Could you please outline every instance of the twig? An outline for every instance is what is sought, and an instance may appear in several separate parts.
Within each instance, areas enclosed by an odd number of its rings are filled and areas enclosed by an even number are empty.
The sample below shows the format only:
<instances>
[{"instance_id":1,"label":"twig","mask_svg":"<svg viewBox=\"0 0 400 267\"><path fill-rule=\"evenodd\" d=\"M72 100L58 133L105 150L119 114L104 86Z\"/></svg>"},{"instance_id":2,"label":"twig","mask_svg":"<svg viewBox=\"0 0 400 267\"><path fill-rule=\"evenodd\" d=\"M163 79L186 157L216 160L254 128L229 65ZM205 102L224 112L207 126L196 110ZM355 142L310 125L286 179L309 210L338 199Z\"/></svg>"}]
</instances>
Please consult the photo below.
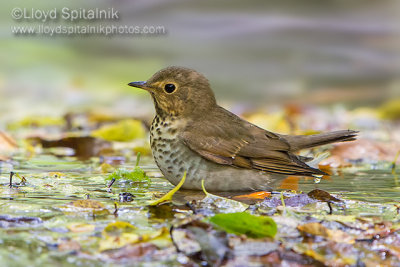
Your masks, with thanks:
<instances>
[{"instance_id":1,"label":"twig","mask_svg":"<svg viewBox=\"0 0 400 267\"><path fill-rule=\"evenodd\" d=\"M109 184L108 187L108 188L112 188L111 187L114 183L116 180L117 179L113 178L112 179Z\"/></svg>"},{"instance_id":2,"label":"twig","mask_svg":"<svg viewBox=\"0 0 400 267\"><path fill-rule=\"evenodd\" d=\"M9 183L9 187L12 188L12 179L15 173L12 171L10 173Z\"/></svg>"}]
</instances>

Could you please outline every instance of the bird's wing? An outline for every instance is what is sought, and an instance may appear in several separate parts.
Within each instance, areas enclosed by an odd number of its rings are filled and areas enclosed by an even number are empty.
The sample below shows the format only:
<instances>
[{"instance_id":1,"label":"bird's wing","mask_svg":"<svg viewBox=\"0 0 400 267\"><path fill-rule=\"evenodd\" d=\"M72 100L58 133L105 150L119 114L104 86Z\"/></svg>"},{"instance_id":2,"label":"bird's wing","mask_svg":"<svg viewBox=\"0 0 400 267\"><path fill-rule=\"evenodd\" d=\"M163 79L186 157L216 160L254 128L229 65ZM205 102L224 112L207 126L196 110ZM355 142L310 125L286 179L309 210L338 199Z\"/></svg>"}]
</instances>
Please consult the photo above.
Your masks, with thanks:
<instances>
[{"instance_id":1,"label":"bird's wing","mask_svg":"<svg viewBox=\"0 0 400 267\"><path fill-rule=\"evenodd\" d=\"M285 139L278 135L260 128L252 124L221 108L217 112L213 112L213 119L202 118L194 123L190 123L180 135L181 140L191 149L205 158L216 163L221 164L275 173L290 175L303 175L324 174L324 172L309 166L300 160L299 157L290 152L290 145ZM217 123L222 121L226 123Z\"/></svg>"}]
</instances>

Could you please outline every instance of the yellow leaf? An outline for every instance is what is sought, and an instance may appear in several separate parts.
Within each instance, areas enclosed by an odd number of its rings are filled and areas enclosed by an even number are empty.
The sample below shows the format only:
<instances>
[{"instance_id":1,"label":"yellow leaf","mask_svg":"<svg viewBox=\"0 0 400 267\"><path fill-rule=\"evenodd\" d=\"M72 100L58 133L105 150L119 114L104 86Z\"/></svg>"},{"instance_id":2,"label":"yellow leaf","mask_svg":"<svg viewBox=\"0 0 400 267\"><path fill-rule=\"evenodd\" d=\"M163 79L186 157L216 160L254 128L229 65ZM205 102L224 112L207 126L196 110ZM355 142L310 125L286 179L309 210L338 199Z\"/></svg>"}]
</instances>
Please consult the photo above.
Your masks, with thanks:
<instances>
[{"instance_id":1,"label":"yellow leaf","mask_svg":"<svg viewBox=\"0 0 400 267\"><path fill-rule=\"evenodd\" d=\"M84 199L82 200L77 200L72 202L72 204L74 207L88 209L103 209L105 208L103 204L95 200L88 199Z\"/></svg>"},{"instance_id":2,"label":"yellow leaf","mask_svg":"<svg viewBox=\"0 0 400 267\"><path fill-rule=\"evenodd\" d=\"M186 171L185 171L183 176L180 182L170 191L161 198L155 201L148 205L153 206L154 206L164 202L171 201L172 197L181 187L184 183L186 178Z\"/></svg>"},{"instance_id":3,"label":"yellow leaf","mask_svg":"<svg viewBox=\"0 0 400 267\"><path fill-rule=\"evenodd\" d=\"M95 225L82 223L72 223L68 225L67 224L67 228L72 232L79 233L86 232L90 232L94 231L95 227Z\"/></svg>"},{"instance_id":4,"label":"yellow leaf","mask_svg":"<svg viewBox=\"0 0 400 267\"><path fill-rule=\"evenodd\" d=\"M78 200L74 201L68 205L68 207L64 209L66 213L76 212L93 213L93 215L98 215L100 216L109 214L109 211L105 208L103 204L98 201L89 199L81 199L83 200Z\"/></svg>"},{"instance_id":5,"label":"yellow leaf","mask_svg":"<svg viewBox=\"0 0 400 267\"><path fill-rule=\"evenodd\" d=\"M141 242L148 242L154 240L156 243L159 238L165 238L165 235L169 233L168 229L164 227L155 231L139 235L140 234L136 233L137 228L128 222L117 221L109 224L104 228L102 234L103 238L100 242L99 250L102 251L112 249L117 249L127 245L136 243Z\"/></svg>"},{"instance_id":6,"label":"yellow leaf","mask_svg":"<svg viewBox=\"0 0 400 267\"><path fill-rule=\"evenodd\" d=\"M17 122L12 123L8 125L8 129L13 130L15 130L22 127L34 127L55 126L60 126L64 125L65 121L64 118L60 117L53 117L37 116L33 116L31 117L27 117Z\"/></svg>"},{"instance_id":7,"label":"yellow leaf","mask_svg":"<svg viewBox=\"0 0 400 267\"><path fill-rule=\"evenodd\" d=\"M114 171L115 169L114 167L107 163L103 163L100 165L100 169L102 173L109 173Z\"/></svg>"},{"instance_id":8,"label":"yellow leaf","mask_svg":"<svg viewBox=\"0 0 400 267\"><path fill-rule=\"evenodd\" d=\"M263 113L255 113L248 116L246 116L246 119L256 125L262 128L281 133L290 133L290 126L287 120L286 120L284 112L276 112L274 113L267 114Z\"/></svg>"},{"instance_id":9,"label":"yellow leaf","mask_svg":"<svg viewBox=\"0 0 400 267\"><path fill-rule=\"evenodd\" d=\"M127 222L120 221L116 221L116 222L109 223L103 230L102 232L103 236L107 237L110 236L119 236L123 233L131 233L135 231L136 229L136 227L131 224Z\"/></svg>"},{"instance_id":10,"label":"yellow leaf","mask_svg":"<svg viewBox=\"0 0 400 267\"><path fill-rule=\"evenodd\" d=\"M379 109L379 111L381 118L394 120L400 118L400 98L392 100L391 100L383 104Z\"/></svg>"},{"instance_id":11,"label":"yellow leaf","mask_svg":"<svg viewBox=\"0 0 400 267\"><path fill-rule=\"evenodd\" d=\"M101 138L110 141L120 141L122 142L131 141L138 138L145 138L145 129L140 120L127 119L110 125L106 125L92 132L90 136Z\"/></svg>"}]
</instances>

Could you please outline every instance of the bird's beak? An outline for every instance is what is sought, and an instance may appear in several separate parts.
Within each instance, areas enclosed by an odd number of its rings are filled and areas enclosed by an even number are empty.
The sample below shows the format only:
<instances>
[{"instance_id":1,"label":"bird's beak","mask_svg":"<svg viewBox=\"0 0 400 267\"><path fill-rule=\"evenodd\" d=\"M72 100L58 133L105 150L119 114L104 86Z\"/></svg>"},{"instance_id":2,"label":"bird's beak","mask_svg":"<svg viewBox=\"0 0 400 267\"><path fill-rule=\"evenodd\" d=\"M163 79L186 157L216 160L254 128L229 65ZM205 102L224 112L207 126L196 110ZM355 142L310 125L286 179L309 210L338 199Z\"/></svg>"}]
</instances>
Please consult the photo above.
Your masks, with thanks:
<instances>
[{"instance_id":1,"label":"bird's beak","mask_svg":"<svg viewBox=\"0 0 400 267\"><path fill-rule=\"evenodd\" d=\"M136 82L131 82L127 85L134 87L143 89L147 90L149 87L147 85L146 81L138 81Z\"/></svg>"}]
</instances>

